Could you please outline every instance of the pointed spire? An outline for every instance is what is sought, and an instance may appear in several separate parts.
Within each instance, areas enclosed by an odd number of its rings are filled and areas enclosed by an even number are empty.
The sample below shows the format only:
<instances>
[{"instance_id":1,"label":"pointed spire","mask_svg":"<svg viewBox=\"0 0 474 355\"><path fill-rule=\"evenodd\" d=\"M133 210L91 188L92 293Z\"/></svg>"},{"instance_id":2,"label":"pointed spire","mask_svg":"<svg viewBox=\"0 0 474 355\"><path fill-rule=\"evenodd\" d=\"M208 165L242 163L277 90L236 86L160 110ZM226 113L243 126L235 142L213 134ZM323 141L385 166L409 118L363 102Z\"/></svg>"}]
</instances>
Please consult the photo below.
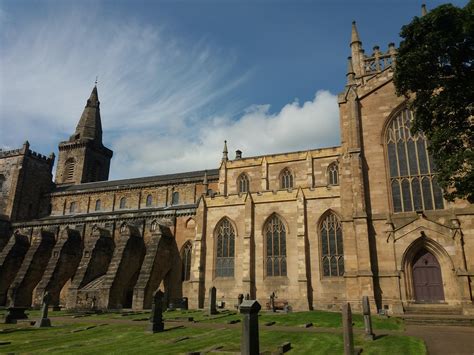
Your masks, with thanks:
<instances>
[{"instance_id":1,"label":"pointed spire","mask_svg":"<svg viewBox=\"0 0 474 355\"><path fill-rule=\"evenodd\" d=\"M351 40L351 45L356 42L361 43L358 32L356 25L356 21L353 21L352 23Z\"/></svg>"},{"instance_id":2,"label":"pointed spire","mask_svg":"<svg viewBox=\"0 0 474 355\"><path fill-rule=\"evenodd\" d=\"M354 83L354 79L355 73L353 69L352 58L353 57L348 57L348 61L347 74L346 73L347 79L347 84L352 84Z\"/></svg>"},{"instance_id":3,"label":"pointed spire","mask_svg":"<svg viewBox=\"0 0 474 355\"><path fill-rule=\"evenodd\" d=\"M422 4L421 9L421 15L422 17L426 15L427 15L427 11L426 4Z\"/></svg>"},{"instance_id":4,"label":"pointed spire","mask_svg":"<svg viewBox=\"0 0 474 355\"><path fill-rule=\"evenodd\" d=\"M100 103L98 97L98 92L96 84L93 88L80 119L78 124L76 128L75 134L71 138L71 140L85 139L88 140L94 140L101 144L102 144L102 131L100 111Z\"/></svg>"},{"instance_id":5,"label":"pointed spire","mask_svg":"<svg viewBox=\"0 0 474 355\"><path fill-rule=\"evenodd\" d=\"M225 139L224 144L223 155L222 160L223 160L227 161L228 159L228 153L227 142Z\"/></svg>"}]
</instances>

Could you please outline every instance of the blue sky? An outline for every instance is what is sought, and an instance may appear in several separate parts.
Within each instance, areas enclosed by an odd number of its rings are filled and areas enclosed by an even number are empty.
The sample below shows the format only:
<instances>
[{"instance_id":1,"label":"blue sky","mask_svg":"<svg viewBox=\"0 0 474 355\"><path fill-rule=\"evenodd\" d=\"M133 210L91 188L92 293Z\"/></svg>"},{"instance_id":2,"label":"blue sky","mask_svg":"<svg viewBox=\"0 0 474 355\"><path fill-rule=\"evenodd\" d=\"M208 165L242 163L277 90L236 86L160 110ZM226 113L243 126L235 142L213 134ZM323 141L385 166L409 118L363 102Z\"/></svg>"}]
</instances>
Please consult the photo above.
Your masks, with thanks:
<instances>
[{"instance_id":1,"label":"blue sky","mask_svg":"<svg viewBox=\"0 0 474 355\"><path fill-rule=\"evenodd\" d=\"M400 27L419 14L422 1L405 0L391 1L228 1L124 1L43 1L1 0L0 7L0 145L3 149L19 147L27 138L34 150L47 154L57 150L57 143L72 134L97 75L105 144L115 151L111 169L111 178L132 177L218 167L224 138L229 140L229 150L242 149L245 156L339 145L339 127L336 95L344 89L351 22L356 20L366 53L370 54L375 44L385 51L389 42L398 44ZM441 1L426 1L428 9L438 6ZM455 5L464 6L467 1L453 1Z\"/></svg>"}]
</instances>

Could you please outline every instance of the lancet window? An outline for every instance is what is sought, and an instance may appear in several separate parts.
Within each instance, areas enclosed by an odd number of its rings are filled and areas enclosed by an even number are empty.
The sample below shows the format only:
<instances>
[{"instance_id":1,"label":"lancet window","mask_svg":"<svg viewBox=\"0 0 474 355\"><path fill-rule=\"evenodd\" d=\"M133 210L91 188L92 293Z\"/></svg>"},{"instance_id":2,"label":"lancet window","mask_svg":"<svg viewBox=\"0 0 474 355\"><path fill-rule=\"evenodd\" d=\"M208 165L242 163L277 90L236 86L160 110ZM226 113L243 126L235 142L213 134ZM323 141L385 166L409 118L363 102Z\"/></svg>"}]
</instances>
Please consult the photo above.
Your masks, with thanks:
<instances>
[{"instance_id":1,"label":"lancet window","mask_svg":"<svg viewBox=\"0 0 474 355\"><path fill-rule=\"evenodd\" d=\"M182 281L186 281L190 280L191 268L192 245L188 240L183 247L181 255L182 259Z\"/></svg>"},{"instance_id":2,"label":"lancet window","mask_svg":"<svg viewBox=\"0 0 474 355\"><path fill-rule=\"evenodd\" d=\"M327 170L328 184L329 185L339 185L339 174L338 167L337 163L334 162L329 165Z\"/></svg>"},{"instance_id":3,"label":"lancet window","mask_svg":"<svg viewBox=\"0 0 474 355\"><path fill-rule=\"evenodd\" d=\"M284 223L278 216L274 214L267 221L264 227L264 231L266 247L266 276L287 276L286 244L286 236L287 232Z\"/></svg>"},{"instance_id":4,"label":"lancet window","mask_svg":"<svg viewBox=\"0 0 474 355\"><path fill-rule=\"evenodd\" d=\"M285 168L281 173L280 176L281 188L286 189L293 188L293 184L294 180L293 176L289 169Z\"/></svg>"},{"instance_id":5,"label":"lancet window","mask_svg":"<svg viewBox=\"0 0 474 355\"><path fill-rule=\"evenodd\" d=\"M239 193L245 193L249 191L249 179L247 175L248 174L242 173L237 180L238 190Z\"/></svg>"},{"instance_id":6,"label":"lancet window","mask_svg":"<svg viewBox=\"0 0 474 355\"><path fill-rule=\"evenodd\" d=\"M216 272L216 277L234 277L234 268L235 246L235 231L230 221L226 217L216 226Z\"/></svg>"},{"instance_id":7,"label":"lancet window","mask_svg":"<svg viewBox=\"0 0 474 355\"><path fill-rule=\"evenodd\" d=\"M342 226L337 216L333 213L329 213L321 223L320 228L322 263L323 276L343 276L344 272L344 258Z\"/></svg>"}]
</instances>

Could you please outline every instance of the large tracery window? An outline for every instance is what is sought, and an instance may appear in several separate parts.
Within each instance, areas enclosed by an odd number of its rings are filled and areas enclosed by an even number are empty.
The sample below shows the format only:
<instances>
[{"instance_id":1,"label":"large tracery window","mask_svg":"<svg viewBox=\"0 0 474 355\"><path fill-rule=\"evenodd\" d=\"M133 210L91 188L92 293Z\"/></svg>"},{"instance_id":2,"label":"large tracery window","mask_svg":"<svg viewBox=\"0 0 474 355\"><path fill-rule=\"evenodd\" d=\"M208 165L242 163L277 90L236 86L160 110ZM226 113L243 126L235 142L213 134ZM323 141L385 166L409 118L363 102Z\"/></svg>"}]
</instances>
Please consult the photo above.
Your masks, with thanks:
<instances>
[{"instance_id":1,"label":"large tracery window","mask_svg":"<svg viewBox=\"0 0 474 355\"><path fill-rule=\"evenodd\" d=\"M337 216L333 213L329 213L322 222L320 226L321 247L322 255L322 262L323 276L343 276L344 272L343 240L341 224Z\"/></svg>"},{"instance_id":2,"label":"large tracery window","mask_svg":"<svg viewBox=\"0 0 474 355\"><path fill-rule=\"evenodd\" d=\"M281 186L282 189L288 189L293 188L293 176L290 171L290 170L286 168L281 172L280 176Z\"/></svg>"},{"instance_id":3,"label":"large tracery window","mask_svg":"<svg viewBox=\"0 0 474 355\"><path fill-rule=\"evenodd\" d=\"M216 237L216 277L234 277L234 267L235 245L235 231L230 221L225 217L216 227L217 232Z\"/></svg>"},{"instance_id":4,"label":"large tracery window","mask_svg":"<svg viewBox=\"0 0 474 355\"><path fill-rule=\"evenodd\" d=\"M191 262L192 246L191 244L188 240L183 247L182 250L182 256L181 254L182 260L182 281L186 281L190 280L191 268Z\"/></svg>"},{"instance_id":5,"label":"large tracery window","mask_svg":"<svg viewBox=\"0 0 474 355\"><path fill-rule=\"evenodd\" d=\"M249 179L247 175L248 174L242 173L237 180L238 190L239 193L245 193L249 191Z\"/></svg>"},{"instance_id":6,"label":"large tracery window","mask_svg":"<svg viewBox=\"0 0 474 355\"><path fill-rule=\"evenodd\" d=\"M267 221L264 228L266 248L266 276L287 276L286 244L286 229L284 224L278 216L274 214Z\"/></svg>"},{"instance_id":7,"label":"large tracery window","mask_svg":"<svg viewBox=\"0 0 474 355\"><path fill-rule=\"evenodd\" d=\"M412 118L412 114L410 110L404 109L392 119L388 127L386 137L386 143L387 147L392 200L392 204L394 212L402 212L424 210L442 209L444 208L442 191L437 182L434 163L427 149L427 140L423 133L418 133L414 135L410 132Z\"/></svg>"}]
</instances>

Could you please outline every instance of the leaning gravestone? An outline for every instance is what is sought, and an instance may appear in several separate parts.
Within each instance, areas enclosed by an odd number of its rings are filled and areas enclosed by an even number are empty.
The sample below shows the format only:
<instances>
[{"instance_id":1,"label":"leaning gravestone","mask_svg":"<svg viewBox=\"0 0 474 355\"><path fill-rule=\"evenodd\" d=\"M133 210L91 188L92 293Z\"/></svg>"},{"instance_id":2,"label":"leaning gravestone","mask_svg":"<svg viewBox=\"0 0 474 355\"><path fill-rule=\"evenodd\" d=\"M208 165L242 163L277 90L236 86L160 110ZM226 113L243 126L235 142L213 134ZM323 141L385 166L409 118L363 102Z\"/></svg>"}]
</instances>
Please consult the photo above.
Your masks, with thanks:
<instances>
[{"instance_id":1,"label":"leaning gravestone","mask_svg":"<svg viewBox=\"0 0 474 355\"><path fill-rule=\"evenodd\" d=\"M343 331L344 347L344 355L354 355L354 344L353 337L352 318L352 314L351 310L350 303L348 303L343 305L342 312Z\"/></svg>"},{"instance_id":2,"label":"leaning gravestone","mask_svg":"<svg viewBox=\"0 0 474 355\"><path fill-rule=\"evenodd\" d=\"M42 310L41 319L37 322L36 322L35 326L39 328L44 327L51 327L51 323L49 318L48 317L48 310L49 304L51 300L51 296L50 296L49 292L45 292L43 297Z\"/></svg>"},{"instance_id":3,"label":"leaning gravestone","mask_svg":"<svg viewBox=\"0 0 474 355\"><path fill-rule=\"evenodd\" d=\"M272 294L270 296L270 307L273 313L274 312L276 311L275 304L275 294L273 291Z\"/></svg>"},{"instance_id":4,"label":"leaning gravestone","mask_svg":"<svg viewBox=\"0 0 474 355\"><path fill-rule=\"evenodd\" d=\"M151 312L150 323L149 331L153 333L160 332L164 331L164 326L162 314L163 312L163 301L164 295L162 291L158 289L155 293L153 297L152 314Z\"/></svg>"},{"instance_id":5,"label":"leaning gravestone","mask_svg":"<svg viewBox=\"0 0 474 355\"><path fill-rule=\"evenodd\" d=\"M209 315L213 315L218 313L216 307L216 288L212 286L209 292Z\"/></svg>"},{"instance_id":6,"label":"leaning gravestone","mask_svg":"<svg viewBox=\"0 0 474 355\"><path fill-rule=\"evenodd\" d=\"M259 355L259 341L258 318L258 314L261 308L260 304L255 300L244 300L240 306L240 313L244 315L242 326L241 345L241 354L248 355Z\"/></svg>"},{"instance_id":7,"label":"leaning gravestone","mask_svg":"<svg viewBox=\"0 0 474 355\"><path fill-rule=\"evenodd\" d=\"M375 336L373 332L372 326L370 309L369 300L368 296L363 296L362 302L363 308L363 312L365 328L365 339L368 340L374 340Z\"/></svg>"},{"instance_id":8,"label":"leaning gravestone","mask_svg":"<svg viewBox=\"0 0 474 355\"><path fill-rule=\"evenodd\" d=\"M238 307L240 306L244 299L244 295L243 294L239 294L238 297Z\"/></svg>"}]
</instances>

